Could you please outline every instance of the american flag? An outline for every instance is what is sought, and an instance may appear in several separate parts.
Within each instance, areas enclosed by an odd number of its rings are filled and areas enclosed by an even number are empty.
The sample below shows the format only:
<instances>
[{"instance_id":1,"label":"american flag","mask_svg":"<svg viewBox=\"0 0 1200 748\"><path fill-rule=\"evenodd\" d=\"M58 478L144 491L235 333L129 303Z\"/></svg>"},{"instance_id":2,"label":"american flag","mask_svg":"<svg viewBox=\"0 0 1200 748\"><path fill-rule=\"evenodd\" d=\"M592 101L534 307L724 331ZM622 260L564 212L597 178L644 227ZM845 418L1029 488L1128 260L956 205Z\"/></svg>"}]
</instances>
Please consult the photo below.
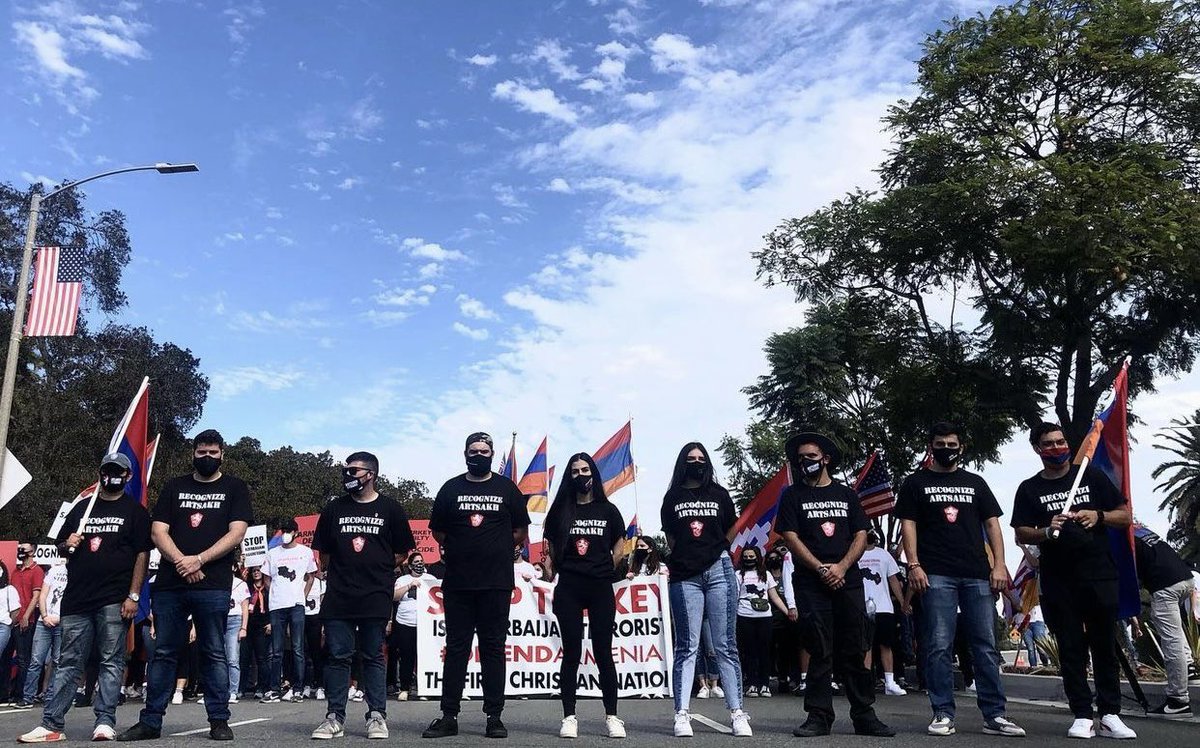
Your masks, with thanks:
<instances>
[{"instance_id":1,"label":"american flag","mask_svg":"<svg viewBox=\"0 0 1200 748\"><path fill-rule=\"evenodd\" d=\"M29 311L26 319L25 336L74 336L81 298L84 258L81 248L40 247L38 251L35 267L35 276Z\"/></svg>"},{"instance_id":2,"label":"american flag","mask_svg":"<svg viewBox=\"0 0 1200 748\"><path fill-rule=\"evenodd\" d=\"M875 518L892 512L895 501L892 485L892 477L878 450L874 450L857 477L854 487L868 518Z\"/></svg>"}]
</instances>

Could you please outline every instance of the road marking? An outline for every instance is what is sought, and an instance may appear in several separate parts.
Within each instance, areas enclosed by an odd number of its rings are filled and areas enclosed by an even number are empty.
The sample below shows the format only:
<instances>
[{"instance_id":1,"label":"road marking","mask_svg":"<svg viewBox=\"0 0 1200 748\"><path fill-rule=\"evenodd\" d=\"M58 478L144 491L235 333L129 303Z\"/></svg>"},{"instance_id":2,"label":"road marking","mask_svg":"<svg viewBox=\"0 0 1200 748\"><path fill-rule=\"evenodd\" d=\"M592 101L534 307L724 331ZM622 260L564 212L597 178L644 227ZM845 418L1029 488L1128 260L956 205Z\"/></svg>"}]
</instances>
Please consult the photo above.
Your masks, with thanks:
<instances>
[{"instance_id":1,"label":"road marking","mask_svg":"<svg viewBox=\"0 0 1200 748\"><path fill-rule=\"evenodd\" d=\"M271 721L272 718L258 718L229 723L229 727L236 727L256 723ZM184 731L170 734L171 737L175 737L199 734L208 732L210 728L206 727L192 730Z\"/></svg>"},{"instance_id":2,"label":"road marking","mask_svg":"<svg viewBox=\"0 0 1200 748\"><path fill-rule=\"evenodd\" d=\"M694 713L690 714L692 721L697 721L721 733L730 734L732 733L732 729L702 715Z\"/></svg>"},{"instance_id":3,"label":"road marking","mask_svg":"<svg viewBox=\"0 0 1200 748\"><path fill-rule=\"evenodd\" d=\"M33 710L27 709L9 709L7 710L0 711L0 715L9 714L29 712Z\"/></svg>"}]
</instances>

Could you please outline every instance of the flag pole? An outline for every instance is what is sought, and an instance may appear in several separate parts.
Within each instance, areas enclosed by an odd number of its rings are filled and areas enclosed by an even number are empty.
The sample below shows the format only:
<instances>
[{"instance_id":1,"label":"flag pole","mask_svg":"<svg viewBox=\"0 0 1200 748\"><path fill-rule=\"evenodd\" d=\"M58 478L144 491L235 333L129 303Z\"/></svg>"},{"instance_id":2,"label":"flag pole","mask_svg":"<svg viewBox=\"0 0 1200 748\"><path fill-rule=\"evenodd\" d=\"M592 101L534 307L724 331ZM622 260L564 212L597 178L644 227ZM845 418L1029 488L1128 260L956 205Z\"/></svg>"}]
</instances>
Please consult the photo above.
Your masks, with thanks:
<instances>
[{"instance_id":1,"label":"flag pole","mask_svg":"<svg viewBox=\"0 0 1200 748\"><path fill-rule=\"evenodd\" d=\"M634 489L635 501L635 517L640 521L640 504L637 483L637 466L636 461L633 461L633 477L632 484ZM634 420L632 414L629 414L630 434L630 450L632 443L632 421ZM638 529L640 532L640 525Z\"/></svg>"}]
</instances>

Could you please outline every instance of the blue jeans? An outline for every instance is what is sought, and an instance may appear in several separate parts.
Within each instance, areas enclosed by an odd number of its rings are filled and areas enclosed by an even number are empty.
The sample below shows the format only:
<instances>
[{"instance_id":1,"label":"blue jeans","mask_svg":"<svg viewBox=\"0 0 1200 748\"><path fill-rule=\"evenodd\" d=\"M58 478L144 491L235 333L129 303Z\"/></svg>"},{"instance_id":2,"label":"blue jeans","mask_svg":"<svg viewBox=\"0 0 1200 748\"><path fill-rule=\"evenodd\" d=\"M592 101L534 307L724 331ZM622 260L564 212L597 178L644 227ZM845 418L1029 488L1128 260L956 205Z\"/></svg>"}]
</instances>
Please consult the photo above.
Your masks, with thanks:
<instances>
[{"instance_id":1,"label":"blue jeans","mask_svg":"<svg viewBox=\"0 0 1200 748\"><path fill-rule=\"evenodd\" d=\"M984 717L988 719L1005 715L1006 702L999 673L999 657L995 642L995 602L988 580L934 575L929 575L929 589L923 594L921 606L922 622L921 630L926 682L933 714L955 718L954 683L952 659L959 608L962 612L962 620L967 629L964 634L971 653L977 691L977 703Z\"/></svg>"},{"instance_id":2,"label":"blue jeans","mask_svg":"<svg viewBox=\"0 0 1200 748\"><path fill-rule=\"evenodd\" d=\"M59 624L53 627L46 627L43 619L39 619L36 624L33 642L31 659L24 685L23 701L32 703L40 689L42 675L47 659L54 664L58 662L61 644L61 619Z\"/></svg>"},{"instance_id":3,"label":"blue jeans","mask_svg":"<svg viewBox=\"0 0 1200 748\"><path fill-rule=\"evenodd\" d=\"M204 685L206 710L209 721L228 721L229 675L224 646L224 638L228 615L229 592L225 590L185 589L154 591L152 605L157 639L154 659L148 664L146 705L140 712L140 722L153 730L161 730L163 718L175 687L177 658L187 643L189 633L188 614L192 616L196 631L196 645L199 649L200 676Z\"/></svg>"},{"instance_id":4,"label":"blue jeans","mask_svg":"<svg viewBox=\"0 0 1200 748\"><path fill-rule=\"evenodd\" d=\"M360 683L364 688L368 711L386 716L386 678L383 647L386 620L362 620L326 619L324 623L327 658L325 669L325 686L327 702L327 713L334 715L344 723L349 688L351 663L356 647L362 658L362 677Z\"/></svg>"},{"instance_id":5,"label":"blue jeans","mask_svg":"<svg viewBox=\"0 0 1200 748\"><path fill-rule=\"evenodd\" d=\"M742 682L736 642L737 583L729 556L724 554L701 574L681 581L671 581L669 585L669 600L675 620L673 683L675 711L688 710L700 643L702 624L710 626L711 644L716 657L716 668L723 684L726 704L731 711L742 708Z\"/></svg>"},{"instance_id":6,"label":"blue jeans","mask_svg":"<svg viewBox=\"0 0 1200 748\"><path fill-rule=\"evenodd\" d=\"M1023 634L1023 643L1027 650L1028 658L1028 664L1032 667L1038 666L1038 653L1036 645L1036 640L1047 637L1047 627L1043 620L1029 623Z\"/></svg>"},{"instance_id":7,"label":"blue jeans","mask_svg":"<svg viewBox=\"0 0 1200 748\"><path fill-rule=\"evenodd\" d=\"M100 657L98 679L94 704L95 724L115 727L115 713L125 669L125 643L129 622L120 617L121 604L117 603L102 607L93 612L64 616L60 623L62 647L49 696L43 711L42 726L50 730L61 732L64 727L65 715L72 705L76 694L76 686L97 641Z\"/></svg>"},{"instance_id":8,"label":"blue jeans","mask_svg":"<svg viewBox=\"0 0 1200 748\"><path fill-rule=\"evenodd\" d=\"M229 684L229 692L234 695L240 694L240 641L238 636L242 623L242 617L239 611L238 615L228 615L224 636L224 648L227 661Z\"/></svg>"},{"instance_id":9,"label":"blue jeans","mask_svg":"<svg viewBox=\"0 0 1200 748\"><path fill-rule=\"evenodd\" d=\"M305 614L303 604L270 611L272 646L270 658L270 690L281 691L283 653L285 638L285 628L290 631L294 673L291 682L296 692L303 688L305 658L304 654Z\"/></svg>"}]
</instances>

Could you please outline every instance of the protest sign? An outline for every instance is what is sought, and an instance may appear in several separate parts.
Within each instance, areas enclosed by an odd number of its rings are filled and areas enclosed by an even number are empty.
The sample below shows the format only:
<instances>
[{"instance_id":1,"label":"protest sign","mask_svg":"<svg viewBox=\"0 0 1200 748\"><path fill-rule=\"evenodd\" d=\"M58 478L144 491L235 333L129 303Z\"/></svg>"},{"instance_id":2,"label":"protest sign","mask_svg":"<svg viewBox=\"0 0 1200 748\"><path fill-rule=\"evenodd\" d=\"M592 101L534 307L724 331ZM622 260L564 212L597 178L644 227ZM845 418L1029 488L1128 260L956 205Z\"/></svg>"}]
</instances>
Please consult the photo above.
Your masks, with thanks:
<instances>
[{"instance_id":1,"label":"protest sign","mask_svg":"<svg viewBox=\"0 0 1200 748\"><path fill-rule=\"evenodd\" d=\"M244 566L248 568L260 566L264 563L267 551L267 537L265 525L256 525L248 528L242 542L242 549Z\"/></svg>"}]
</instances>

